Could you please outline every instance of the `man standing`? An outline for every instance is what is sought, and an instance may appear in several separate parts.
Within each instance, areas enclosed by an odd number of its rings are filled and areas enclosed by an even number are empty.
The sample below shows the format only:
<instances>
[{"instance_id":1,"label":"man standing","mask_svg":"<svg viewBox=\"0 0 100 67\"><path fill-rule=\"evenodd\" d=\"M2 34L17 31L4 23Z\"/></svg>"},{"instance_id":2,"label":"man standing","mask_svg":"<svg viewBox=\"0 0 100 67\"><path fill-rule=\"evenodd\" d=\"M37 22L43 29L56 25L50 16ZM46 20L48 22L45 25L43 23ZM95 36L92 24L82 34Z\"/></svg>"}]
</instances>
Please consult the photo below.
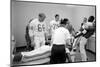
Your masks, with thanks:
<instances>
[{"instance_id":1,"label":"man standing","mask_svg":"<svg viewBox=\"0 0 100 67\"><path fill-rule=\"evenodd\" d=\"M82 36L81 37L82 33L81 33L83 30L83 28L82 28L85 23L87 22L87 18L85 17L84 16L83 21L81 24L81 27L79 31L76 33L75 38L73 44L73 48L71 52L72 56L71 57L73 62L75 62L75 54L80 51L79 46L80 41Z\"/></svg>"},{"instance_id":2,"label":"man standing","mask_svg":"<svg viewBox=\"0 0 100 67\"><path fill-rule=\"evenodd\" d=\"M45 45L45 41L46 29L46 23L44 21L46 17L44 13L41 13L38 15L38 19L35 19L31 21L30 25L30 29L29 33L32 41L32 44L35 48L36 49L42 46L43 45ZM35 45L34 46L34 44L35 44Z\"/></svg>"},{"instance_id":3,"label":"man standing","mask_svg":"<svg viewBox=\"0 0 100 67\"><path fill-rule=\"evenodd\" d=\"M57 13L55 16L55 19L50 22L50 27L49 25L50 29L49 27L51 37L51 41L55 30L59 27L60 20L59 19L59 15Z\"/></svg>"},{"instance_id":4,"label":"man standing","mask_svg":"<svg viewBox=\"0 0 100 67\"><path fill-rule=\"evenodd\" d=\"M57 29L54 31L53 38L53 45L51 51L51 55L50 62L51 64L60 63L64 63L66 60L66 52L65 48L68 44L69 46L70 44L70 35L69 31L65 28L66 24L66 22L65 21L61 21L61 26ZM66 46L66 42L67 44Z\"/></svg>"},{"instance_id":5,"label":"man standing","mask_svg":"<svg viewBox=\"0 0 100 67\"><path fill-rule=\"evenodd\" d=\"M85 46L89 37L91 37L91 35L93 35L95 31L94 20L95 19L94 16L90 16L88 19L88 22L84 23L82 26L83 29L82 34L83 34L80 41L80 50L82 61L87 61L87 57L85 49Z\"/></svg>"}]
</instances>

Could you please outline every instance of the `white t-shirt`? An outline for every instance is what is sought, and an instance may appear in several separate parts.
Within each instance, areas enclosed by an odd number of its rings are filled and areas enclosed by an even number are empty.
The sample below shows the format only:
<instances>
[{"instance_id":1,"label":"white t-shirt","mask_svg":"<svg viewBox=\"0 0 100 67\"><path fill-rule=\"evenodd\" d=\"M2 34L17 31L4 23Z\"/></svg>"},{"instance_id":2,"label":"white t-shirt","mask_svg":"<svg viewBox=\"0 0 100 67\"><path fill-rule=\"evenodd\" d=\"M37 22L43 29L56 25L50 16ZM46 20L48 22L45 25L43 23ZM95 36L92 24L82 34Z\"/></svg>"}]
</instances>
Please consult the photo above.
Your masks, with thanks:
<instances>
[{"instance_id":1,"label":"white t-shirt","mask_svg":"<svg viewBox=\"0 0 100 67\"><path fill-rule=\"evenodd\" d=\"M35 20L32 20L30 24L29 35L31 36L35 35L33 36L44 37L44 33L46 32L46 26L45 22L41 22L37 19L33 19Z\"/></svg>"},{"instance_id":2,"label":"white t-shirt","mask_svg":"<svg viewBox=\"0 0 100 67\"><path fill-rule=\"evenodd\" d=\"M51 33L52 35L54 33L54 29L55 31L59 26L59 21L52 20L50 23Z\"/></svg>"},{"instance_id":3,"label":"white t-shirt","mask_svg":"<svg viewBox=\"0 0 100 67\"><path fill-rule=\"evenodd\" d=\"M59 44L57 45L62 44L66 44L67 39L70 39L71 37L70 33L69 33L68 29L67 29L63 27L60 27L54 31L53 40L53 44Z\"/></svg>"}]
</instances>

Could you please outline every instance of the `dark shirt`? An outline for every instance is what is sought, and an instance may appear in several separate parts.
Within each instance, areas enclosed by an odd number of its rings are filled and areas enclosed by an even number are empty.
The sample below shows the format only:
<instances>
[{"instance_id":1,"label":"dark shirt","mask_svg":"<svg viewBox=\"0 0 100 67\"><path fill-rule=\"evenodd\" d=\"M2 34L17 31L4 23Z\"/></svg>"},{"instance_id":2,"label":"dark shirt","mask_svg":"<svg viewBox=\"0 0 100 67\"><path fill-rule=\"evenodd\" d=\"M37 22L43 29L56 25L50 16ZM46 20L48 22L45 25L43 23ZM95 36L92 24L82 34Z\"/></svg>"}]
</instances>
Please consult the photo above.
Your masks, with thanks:
<instances>
[{"instance_id":1,"label":"dark shirt","mask_svg":"<svg viewBox=\"0 0 100 67\"><path fill-rule=\"evenodd\" d=\"M94 24L93 27L89 27L88 29L85 29L87 32L85 34L81 33L80 34L75 36L75 38L80 37L78 36L82 36L86 38L92 37L90 36L93 35L96 29L95 30L96 26ZM82 32L84 29L82 28L83 24L82 22L80 30Z\"/></svg>"},{"instance_id":2,"label":"dark shirt","mask_svg":"<svg viewBox=\"0 0 100 67\"><path fill-rule=\"evenodd\" d=\"M30 42L31 40L29 34L29 26L27 24L26 28L26 32L25 37L27 42Z\"/></svg>"},{"instance_id":3,"label":"dark shirt","mask_svg":"<svg viewBox=\"0 0 100 67\"><path fill-rule=\"evenodd\" d=\"M92 37L90 36L93 35L96 30L96 26L94 25L92 26L87 29L84 30L88 31L84 34L82 35L86 38Z\"/></svg>"},{"instance_id":4,"label":"dark shirt","mask_svg":"<svg viewBox=\"0 0 100 67\"><path fill-rule=\"evenodd\" d=\"M27 24L26 29L26 34L30 35L29 34L29 29Z\"/></svg>"},{"instance_id":5,"label":"dark shirt","mask_svg":"<svg viewBox=\"0 0 100 67\"><path fill-rule=\"evenodd\" d=\"M89 28L85 30L87 31L85 35L84 33L83 35L85 38L89 38L90 36L94 34L95 30L96 30L94 26L93 28Z\"/></svg>"}]
</instances>

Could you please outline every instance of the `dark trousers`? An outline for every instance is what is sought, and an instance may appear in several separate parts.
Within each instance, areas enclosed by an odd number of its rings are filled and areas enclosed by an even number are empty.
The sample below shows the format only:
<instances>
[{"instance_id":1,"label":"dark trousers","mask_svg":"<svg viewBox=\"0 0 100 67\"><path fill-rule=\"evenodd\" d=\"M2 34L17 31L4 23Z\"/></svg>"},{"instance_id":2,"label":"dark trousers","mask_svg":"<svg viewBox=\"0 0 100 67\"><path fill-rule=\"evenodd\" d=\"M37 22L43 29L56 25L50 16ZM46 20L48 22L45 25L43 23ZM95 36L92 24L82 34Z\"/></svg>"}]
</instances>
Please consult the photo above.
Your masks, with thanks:
<instances>
[{"instance_id":1,"label":"dark trousers","mask_svg":"<svg viewBox=\"0 0 100 67\"><path fill-rule=\"evenodd\" d=\"M65 63L66 59L66 56L65 45L59 45L53 44L53 46L51 52L50 63L52 64L61 63Z\"/></svg>"}]
</instances>

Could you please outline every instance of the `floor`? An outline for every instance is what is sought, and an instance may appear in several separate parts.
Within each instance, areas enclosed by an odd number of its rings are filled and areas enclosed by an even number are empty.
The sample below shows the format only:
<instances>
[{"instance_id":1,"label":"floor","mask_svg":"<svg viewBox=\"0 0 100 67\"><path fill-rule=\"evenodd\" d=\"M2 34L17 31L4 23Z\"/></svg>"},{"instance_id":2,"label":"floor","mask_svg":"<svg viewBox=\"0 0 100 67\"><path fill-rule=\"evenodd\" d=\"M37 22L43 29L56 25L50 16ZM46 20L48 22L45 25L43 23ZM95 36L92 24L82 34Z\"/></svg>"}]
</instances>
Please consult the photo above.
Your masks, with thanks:
<instances>
[{"instance_id":1,"label":"floor","mask_svg":"<svg viewBox=\"0 0 100 67\"><path fill-rule=\"evenodd\" d=\"M90 61L96 61L96 54L88 50L86 50L86 52L88 60L88 61L92 62ZM76 56L75 54L76 59L75 57L75 62L80 62L81 60L80 52L79 54L78 52Z\"/></svg>"}]
</instances>

